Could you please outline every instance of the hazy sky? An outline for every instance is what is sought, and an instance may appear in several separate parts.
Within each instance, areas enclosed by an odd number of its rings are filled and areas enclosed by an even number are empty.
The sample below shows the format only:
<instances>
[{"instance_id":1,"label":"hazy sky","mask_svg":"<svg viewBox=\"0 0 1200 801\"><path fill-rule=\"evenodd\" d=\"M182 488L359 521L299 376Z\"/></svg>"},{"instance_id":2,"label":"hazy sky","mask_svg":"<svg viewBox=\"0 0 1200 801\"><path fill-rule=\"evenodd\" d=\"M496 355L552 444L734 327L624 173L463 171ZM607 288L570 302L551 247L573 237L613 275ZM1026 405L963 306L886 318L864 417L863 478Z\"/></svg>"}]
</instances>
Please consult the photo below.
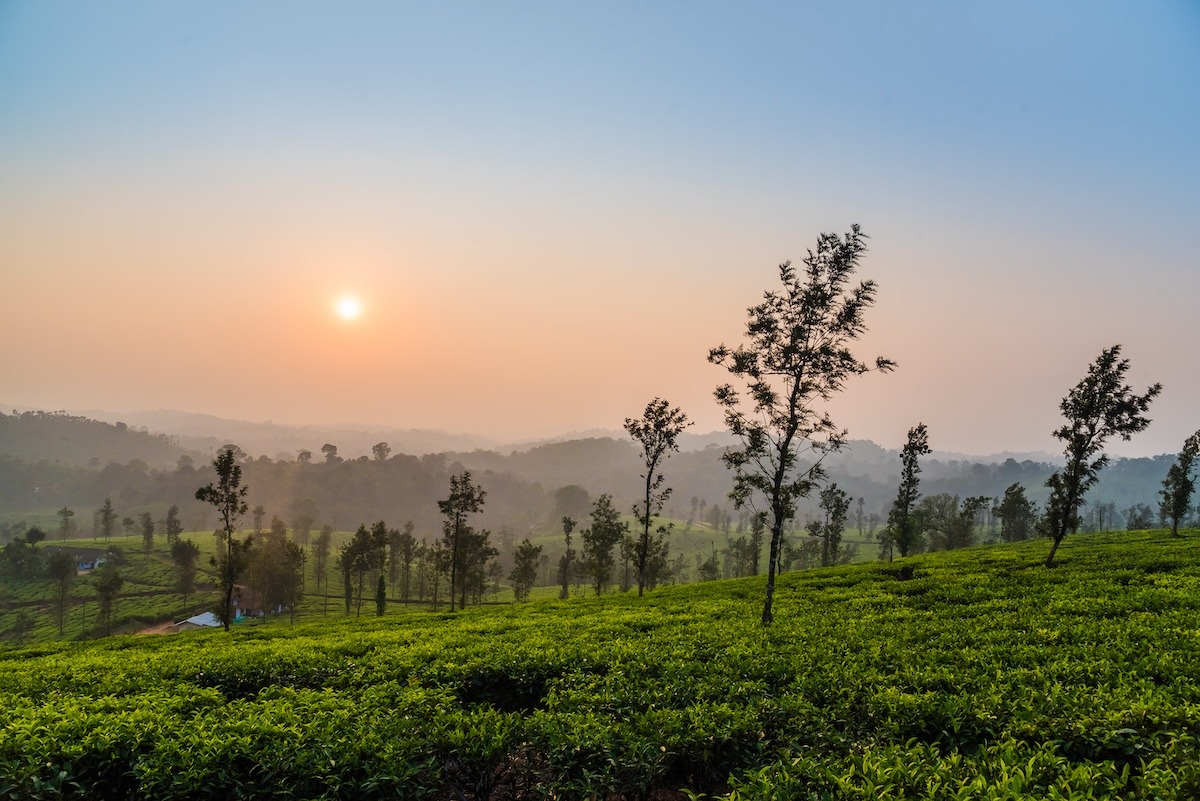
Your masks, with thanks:
<instances>
[{"instance_id":1,"label":"hazy sky","mask_svg":"<svg viewBox=\"0 0 1200 801\"><path fill-rule=\"evenodd\" d=\"M709 347L740 342L747 308L778 282L777 263L802 258L819 233L860 224L873 239L860 275L880 284L861 355L895 358L898 371L853 382L836 404L836 419L852 433L894 448L917 421L927 422L934 448L975 452L1057 450L1058 402L1105 346L1123 343L1136 387L1163 382L1151 429L1115 453L1173 453L1200 424L1200 7L1193 0L976 2L598 3L0 2L0 9L0 403L46 408L177 409L274 422L372 422L523 438L619 424L657 394L683 407L703 432L722 426L711 390L725 375L705 360ZM363 314L349 323L334 313L340 296L358 296Z\"/></svg>"}]
</instances>

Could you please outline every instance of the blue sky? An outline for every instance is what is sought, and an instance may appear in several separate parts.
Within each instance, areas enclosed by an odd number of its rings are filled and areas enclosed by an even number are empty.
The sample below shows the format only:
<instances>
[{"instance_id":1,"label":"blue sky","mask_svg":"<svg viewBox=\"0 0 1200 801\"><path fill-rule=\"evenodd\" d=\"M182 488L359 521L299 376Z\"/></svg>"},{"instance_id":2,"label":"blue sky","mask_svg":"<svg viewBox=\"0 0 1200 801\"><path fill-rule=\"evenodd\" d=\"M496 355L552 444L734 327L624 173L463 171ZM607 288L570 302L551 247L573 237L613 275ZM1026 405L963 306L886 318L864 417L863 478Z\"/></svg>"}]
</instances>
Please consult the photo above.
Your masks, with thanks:
<instances>
[{"instance_id":1,"label":"blue sky","mask_svg":"<svg viewBox=\"0 0 1200 801\"><path fill-rule=\"evenodd\" d=\"M1200 5L1185 2L646 4L0 3L0 258L10 290L0 301L0 336L22 345L0 354L4 403L59 408L180 408L242 418L301 422L366 421L522 437L619 424L657 394L682 405L705 430L721 425L710 390L723 376L703 360L709 346L739 340L745 309L773 284L777 262L801 258L819 232L861 223L873 242L861 274L881 284L863 354L885 353L901 363L897 373L852 385L834 407L851 434L898 446L908 427L924 419L935 447L968 451L1052 449L1060 399L1104 346L1123 342L1139 384L1164 383L1152 428L1123 452L1173 452L1196 427L1200 206ZM359 294L366 313L351 327L328 313L339 294Z\"/></svg>"}]
</instances>

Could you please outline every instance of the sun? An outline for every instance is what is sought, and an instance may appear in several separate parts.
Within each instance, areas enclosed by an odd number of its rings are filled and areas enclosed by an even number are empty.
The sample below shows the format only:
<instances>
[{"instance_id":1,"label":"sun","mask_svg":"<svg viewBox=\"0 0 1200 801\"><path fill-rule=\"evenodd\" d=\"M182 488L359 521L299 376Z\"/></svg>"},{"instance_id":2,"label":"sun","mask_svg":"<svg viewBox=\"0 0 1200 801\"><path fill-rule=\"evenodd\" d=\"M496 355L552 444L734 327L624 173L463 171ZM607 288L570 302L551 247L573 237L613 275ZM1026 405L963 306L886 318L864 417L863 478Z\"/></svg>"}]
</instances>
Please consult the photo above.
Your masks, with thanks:
<instances>
[{"instance_id":1,"label":"sun","mask_svg":"<svg viewBox=\"0 0 1200 801\"><path fill-rule=\"evenodd\" d=\"M338 315L347 321L356 319L361 314L362 306L360 302L357 298L351 296L347 296L337 300L336 309Z\"/></svg>"}]
</instances>

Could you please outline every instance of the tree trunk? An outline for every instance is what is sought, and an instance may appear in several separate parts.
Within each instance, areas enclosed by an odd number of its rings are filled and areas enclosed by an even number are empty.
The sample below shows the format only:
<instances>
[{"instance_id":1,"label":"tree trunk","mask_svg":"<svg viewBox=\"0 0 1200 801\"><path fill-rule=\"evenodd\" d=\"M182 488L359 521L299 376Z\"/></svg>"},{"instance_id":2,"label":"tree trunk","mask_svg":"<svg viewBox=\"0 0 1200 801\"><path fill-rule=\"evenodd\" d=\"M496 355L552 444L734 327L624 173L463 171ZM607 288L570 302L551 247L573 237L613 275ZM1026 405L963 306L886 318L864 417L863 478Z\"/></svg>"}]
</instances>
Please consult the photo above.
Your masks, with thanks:
<instances>
[{"instance_id":1,"label":"tree trunk","mask_svg":"<svg viewBox=\"0 0 1200 801\"><path fill-rule=\"evenodd\" d=\"M775 583L775 578L778 568L779 555L782 537L783 521L777 514L773 523L768 568L766 593L762 616L762 625L770 625L773 620L772 606Z\"/></svg>"},{"instance_id":2,"label":"tree trunk","mask_svg":"<svg viewBox=\"0 0 1200 801\"><path fill-rule=\"evenodd\" d=\"M1054 538L1051 550L1046 560L1045 565L1048 569L1054 567L1054 558L1057 550L1063 538L1063 535L1059 535Z\"/></svg>"}]
</instances>

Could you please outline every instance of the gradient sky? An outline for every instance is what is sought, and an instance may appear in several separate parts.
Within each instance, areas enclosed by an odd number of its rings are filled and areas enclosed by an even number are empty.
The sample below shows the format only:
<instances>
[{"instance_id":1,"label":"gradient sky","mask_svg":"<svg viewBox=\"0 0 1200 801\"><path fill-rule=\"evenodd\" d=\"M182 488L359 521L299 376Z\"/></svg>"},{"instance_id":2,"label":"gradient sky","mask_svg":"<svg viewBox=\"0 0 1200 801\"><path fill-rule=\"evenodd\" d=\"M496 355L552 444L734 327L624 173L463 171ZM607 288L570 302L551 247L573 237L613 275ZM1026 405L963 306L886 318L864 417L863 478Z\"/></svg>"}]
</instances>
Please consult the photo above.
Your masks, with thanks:
<instances>
[{"instance_id":1,"label":"gradient sky","mask_svg":"<svg viewBox=\"0 0 1200 801\"><path fill-rule=\"evenodd\" d=\"M1200 424L1200 6L1190 0L1019 2L562 3L0 2L0 403L51 409L177 409L274 422L369 422L516 438L619 425L657 395L682 406L702 432L722 427L711 390L725 375L704 360L710 346L740 342L747 308L778 283L777 263L802 258L819 233L861 224L872 240L860 274L880 284L861 354L898 360L896 373L857 379L835 403L836 420L858 436L895 448L918 420L928 424L934 448L978 453L1061 449L1050 433L1061 422L1057 403L1104 347L1122 342L1136 388L1162 381L1151 428L1115 454L1173 453ZM362 299L364 314L350 324L334 315L335 300L347 292Z\"/></svg>"}]
</instances>

